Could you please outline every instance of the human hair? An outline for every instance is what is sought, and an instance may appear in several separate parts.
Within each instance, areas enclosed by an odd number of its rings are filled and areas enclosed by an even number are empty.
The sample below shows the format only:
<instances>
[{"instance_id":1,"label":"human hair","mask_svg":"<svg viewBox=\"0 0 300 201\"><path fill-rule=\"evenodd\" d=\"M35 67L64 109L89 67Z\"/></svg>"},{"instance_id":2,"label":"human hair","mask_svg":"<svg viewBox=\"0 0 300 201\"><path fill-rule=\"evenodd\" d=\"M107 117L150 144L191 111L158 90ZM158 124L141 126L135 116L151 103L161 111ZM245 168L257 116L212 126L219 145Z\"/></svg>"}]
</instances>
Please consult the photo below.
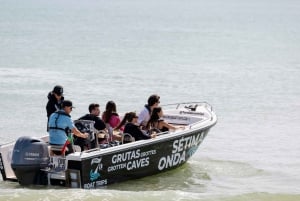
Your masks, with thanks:
<instances>
[{"instance_id":1,"label":"human hair","mask_svg":"<svg viewBox=\"0 0 300 201\"><path fill-rule=\"evenodd\" d=\"M130 112L126 113L122 120L116 128L117 129L119 129L128 122L132 122L133 118L137 117L137 116L135 112Z\"/></svg>"},{"instance_id":2,"label":"human hair","mask_svg":"<svg viewBox=\"0 0 300 201\"><path fill-rule=\"evenodd\" d=\"M91 103L88 108L89 112L91 113L95 108L100 107L100 105L96 103Z\"/></svg>"},{"instance_id":3,"label":"human hair","mask_svg":"<svg viewBox=\"0 0 300 201\"><path fill-rule=\"evenodd\" d=\"M151 95L148 99L148 106L152 106L156 103L159 102L160 96L156 95L158 94L155 94Z\"/></svg>"},{"instance_id":4,"label":"human hair","mask_svg":"<svg viewBox=\"0 0 300 201\"><path fill-rule=\"evenodd\" d=\"M103 120L106 122L104 123L108 123L110 119L114 112L115 114L116 112L116 105L114 101L108 101L106 105L106 108L103 114L104 119L103 117Z\"/></svg>"},{"instance_id":5,"label":"human hair","mask_svg":"<svg viewBox=\"0 0 300 201\"><path fill-rule=\"evenodd\" d=\"M151 124L153 124L158 121L160 117L159 116L160 111L161 113L162 108L160 107L154 107L149 120L147 123L146 128L149 129L150 129Z\"/></svg>"}]
</instances>

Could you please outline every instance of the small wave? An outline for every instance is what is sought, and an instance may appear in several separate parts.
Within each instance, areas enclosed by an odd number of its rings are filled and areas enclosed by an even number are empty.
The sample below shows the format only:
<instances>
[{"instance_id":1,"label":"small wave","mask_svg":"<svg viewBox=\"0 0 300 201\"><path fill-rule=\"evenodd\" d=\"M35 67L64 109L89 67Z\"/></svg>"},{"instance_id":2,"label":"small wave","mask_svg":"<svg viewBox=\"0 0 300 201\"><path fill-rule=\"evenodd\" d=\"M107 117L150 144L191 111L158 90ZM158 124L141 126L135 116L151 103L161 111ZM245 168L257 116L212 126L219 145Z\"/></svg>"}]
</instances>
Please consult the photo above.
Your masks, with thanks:
<instances>
[{"instance_id":1,"label":"small wave","mask_svg":"<svg viewBox=\"0 0 300 201\"><path fill-rule=\"evenodd\" d=\"M300 199L300 194L279 194L261 193L248 193L250 194L245 194L232 196L219 198L217 199L213 199L216 201L299 201Z\"/></svg>"},{"instance_id":2,"label":"small wave","mask_svg":"<svg viewBox=\"0 0 300 201\"><path fill-rule=\"evenodd\" d=\"M201 159L200 161L192 160L191 160L187 163L193 164L191 168L195 169L199 169L199 168L206 172L210 175L218 176L223 175L221 176L239 177L237 178L256 176L266 174L265 170L259 169L258 169L247 163L234 161L213 160L211 159Z\"/></svg>"}]
</instances>

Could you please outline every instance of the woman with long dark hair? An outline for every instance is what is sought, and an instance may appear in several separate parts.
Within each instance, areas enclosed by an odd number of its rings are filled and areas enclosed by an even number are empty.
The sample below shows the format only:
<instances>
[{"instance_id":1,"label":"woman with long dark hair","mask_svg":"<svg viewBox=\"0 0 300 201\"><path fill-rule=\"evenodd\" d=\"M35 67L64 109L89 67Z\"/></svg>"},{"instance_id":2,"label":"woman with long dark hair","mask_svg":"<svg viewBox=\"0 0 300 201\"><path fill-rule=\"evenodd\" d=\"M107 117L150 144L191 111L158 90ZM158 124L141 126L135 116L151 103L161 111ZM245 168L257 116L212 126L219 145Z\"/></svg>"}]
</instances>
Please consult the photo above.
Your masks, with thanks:
<instances>
[{"instance_id":1,"label":"woman with long dark hair","mask_svg":"<svg viewBox=\"0 0 300 201\"><path fill-rule=\"evenodd\" d=\"M163 111L161 107L154 107L149 120L146 127L148 130L155 129L161 132L165 132L171 130L175 130L179 128L184 128L182 127L176 127L168 123L162 119L163 115Z\"/></svg>"},{"instance_id":2,"label":"woman with long dark hair","mask_svg":"<svg viewBox=\"0 0 300 201\"><path fill-rule=\"evenodd\" d=\"M121 128L125 125L123 133L128 133L134 137L135 141L146 139L154 138L156 136L155 134L149 135L145 132L141 130L138 124L138 117L135 112L127 112L124 117L120 123L116 128L116 129L120 129Z\"/></svg>"},{"instance_id":3,"label":"woman with long dark hair","mask_svg":"<svg viewBox=\"0 0 300 201\"><path fill-rule=\"evenodd\" d=\"M116 105L114 101L108 101L106 105L106 108L102 115L102 119L105 123L110 125L110 127L115 128L120 122L120 118L117 112Z\"/></svg>"}]
</instances>

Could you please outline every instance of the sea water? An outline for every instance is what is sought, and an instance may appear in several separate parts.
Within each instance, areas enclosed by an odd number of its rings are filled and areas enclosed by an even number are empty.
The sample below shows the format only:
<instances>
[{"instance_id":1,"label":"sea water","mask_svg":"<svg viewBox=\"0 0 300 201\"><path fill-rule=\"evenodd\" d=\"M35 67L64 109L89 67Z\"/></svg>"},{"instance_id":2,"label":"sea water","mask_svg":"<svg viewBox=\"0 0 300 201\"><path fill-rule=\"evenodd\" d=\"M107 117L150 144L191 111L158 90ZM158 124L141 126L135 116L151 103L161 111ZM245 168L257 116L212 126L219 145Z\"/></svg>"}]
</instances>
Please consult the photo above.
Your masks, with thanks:
<instances>
[{"instance_id":1,"label":"sea water","mask_svg":"<svg viewBox=\"0 0 300 201\"><path fill-rule=\"evenodd\" d=\"M73 101L75 108L71 114L74 120L87 113L89 104L93 102L99 103L103 112L107 101L115 100L119 114L131 111L139 112L151 94L156 93L161 96L161 104L195 101L206 101L212 105L218 117L218 124L211 129L208 135L193 157L183 166L175 170L153 176L112 185L96 190L70 189L54 187L23 187L14 182L4 182L0 177L0 200L173 200L260 201L300 201L300 123L300 22L300 2L293 0L225 0L171 0L89 0L85 1L73 0L0 0L0 143L4 144L25 135L34 136L42 136L46 134L46 111L47 95L57 83L63 86L65 98Z\"/></svg>"}]
</instances>

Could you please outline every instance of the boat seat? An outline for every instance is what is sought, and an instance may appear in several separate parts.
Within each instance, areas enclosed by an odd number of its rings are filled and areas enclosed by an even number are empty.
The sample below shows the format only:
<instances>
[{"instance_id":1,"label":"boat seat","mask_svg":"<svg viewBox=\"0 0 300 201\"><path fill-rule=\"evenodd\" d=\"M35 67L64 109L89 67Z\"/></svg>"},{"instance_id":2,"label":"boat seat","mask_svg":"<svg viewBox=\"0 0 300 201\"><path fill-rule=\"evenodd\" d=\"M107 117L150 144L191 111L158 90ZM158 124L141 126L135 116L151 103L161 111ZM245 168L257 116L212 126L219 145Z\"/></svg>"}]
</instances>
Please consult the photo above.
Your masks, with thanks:
<instances>
[{"instance_id":1,"label":"boat seat","mask_svg":"<svg viewBox=\"0 0 300 201\"><path fill-rule=\"evenodd\" d=\"M102 130L98 131L96 135L98 140L98 143L101 144L113 141L121 141L122 139L122 134L118 131L114 131L110 134L105 130Z\"/></svg>"},{"instance_id":2,"label":"boat seat","mask_svg":"<svg viewBox=\"0 0 300 201\"><path fill-rule=\"evenodd\" d=\"M97 138L96 143L97 143L96 146L99 146L97 145L102 144L106 142L109 134L108 133L108 132L104 130L100 130L96 132L96 140Z\"/></svg>"},{"instance_id":3,"label":"boat seat","mask_svg":"<svg viewBox=\"0 0 300 201\"><path fill-rule=\"evenodd\" d=\"M61 151L63 147L63 145L51 145L49 146L50 148L50 154L51 156L56 155L63 155L65 154L61 154ZM81 152L81 150L80 146L76 145L72 145L74 152ZM67 146L66 148L66 153L69 150Z\"/></svg>"},{"instance_id":4,"label":"boat seat","mask_svg":"<svg viewBox=\"0 0 300 201\"><path fill-rule=\"evenodd\" d=\"M107 131L103 130L101 130L96 133L97 138L103 139L107 138L108 134L109 135Z\"/></svg>"},{"instance_id":5,"label":"boat seat","mask_svg":"<svg viewBox=\"0 0 300 201\"><path fill-rule=\"evenodd\" d=\"M63 146L64 145L49 145L50 149L50 154L51 156L56 155L65 155L61 153ZM68 151L68 149L66 146L66 151Z\"/></svg>"},{"instance_id":6,"label":"boat seat","mask_svg":"<svg viewBox=\"0 0 300 201\"><path fill-rule=\"evenodd\" d=\"M122 141L121 139L122 144L131 143L129 142L134 142L135 140L135 139L131 134L127 133L123 133L122 136Z\"/></svg>"}]
</instances>

